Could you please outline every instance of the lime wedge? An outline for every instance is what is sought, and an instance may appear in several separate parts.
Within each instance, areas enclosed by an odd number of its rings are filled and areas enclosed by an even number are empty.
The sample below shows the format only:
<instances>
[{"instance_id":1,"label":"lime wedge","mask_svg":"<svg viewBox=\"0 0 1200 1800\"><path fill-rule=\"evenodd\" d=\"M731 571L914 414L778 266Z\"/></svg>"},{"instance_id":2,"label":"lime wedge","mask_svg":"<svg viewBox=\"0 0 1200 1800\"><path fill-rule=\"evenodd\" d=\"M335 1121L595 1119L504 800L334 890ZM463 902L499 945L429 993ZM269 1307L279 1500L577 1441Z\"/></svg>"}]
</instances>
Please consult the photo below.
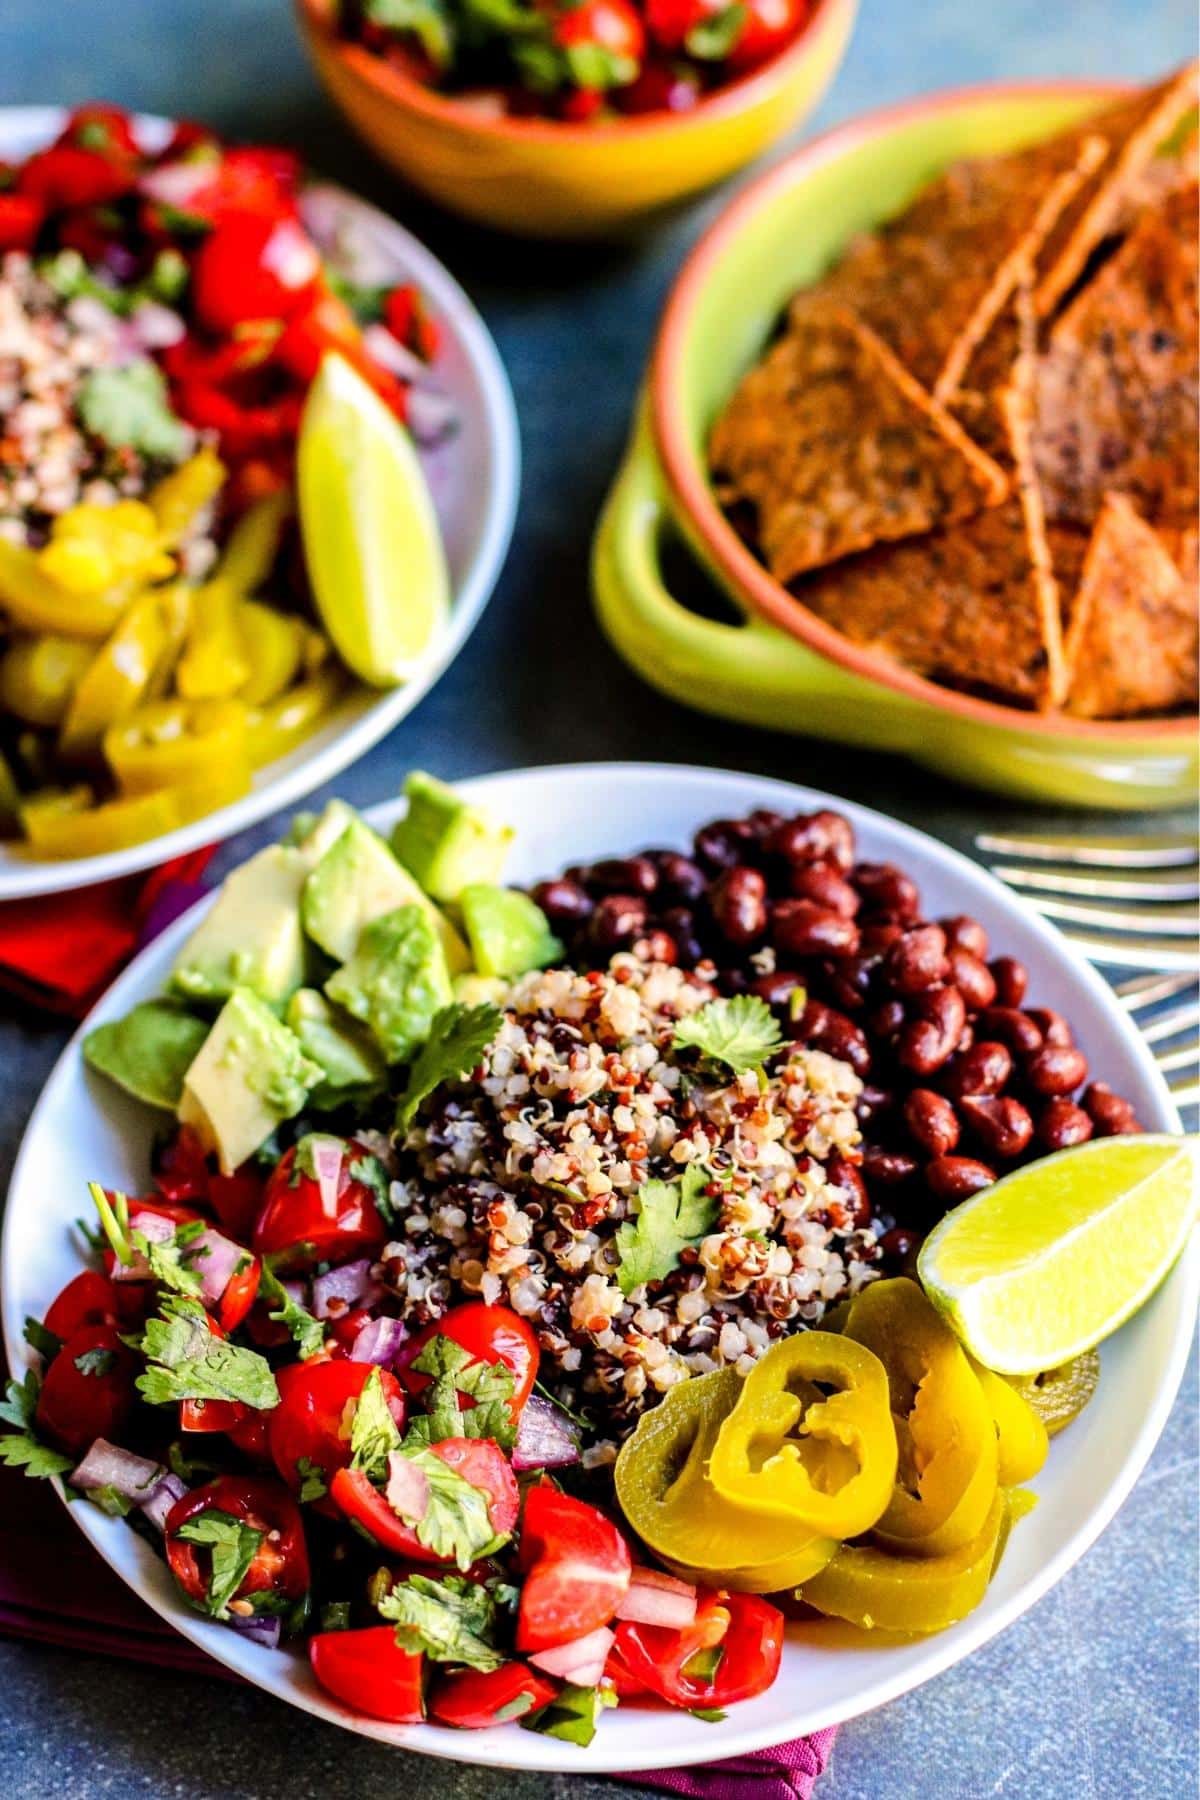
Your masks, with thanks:
<instances>
[{"instance_id":1,"label":"lime wedge","mask_svg":"<svg viewBox=\"0 0 1200 1800\"><path fill-rule=\"evenodd\" d=\"M442 630L449 613L449 577L440 531L430 493L410 436L371 388L338 354L326 354L303 409L297 456L299 514L310 581L323 624L343 660L365 683L392 686L408 678Z\"/></svg>"},{"instance_id":2,"label":"lime wedge","mask_svg":"<svg viewBox=\"0 0 1200 1800\"><path fill-rule=\"evenodd\" d=\"M1152 1295L1180 1255L1197 1215L1200 1139L1145 1135L1094 1140L1020 1169L950 1211L925 1240L918 1259L918 1272L928 1294L975 1358L987 1368L1008 1374L1031 1374L1069 1362L1115 1331Z\"/></svg>"}]
</instances>

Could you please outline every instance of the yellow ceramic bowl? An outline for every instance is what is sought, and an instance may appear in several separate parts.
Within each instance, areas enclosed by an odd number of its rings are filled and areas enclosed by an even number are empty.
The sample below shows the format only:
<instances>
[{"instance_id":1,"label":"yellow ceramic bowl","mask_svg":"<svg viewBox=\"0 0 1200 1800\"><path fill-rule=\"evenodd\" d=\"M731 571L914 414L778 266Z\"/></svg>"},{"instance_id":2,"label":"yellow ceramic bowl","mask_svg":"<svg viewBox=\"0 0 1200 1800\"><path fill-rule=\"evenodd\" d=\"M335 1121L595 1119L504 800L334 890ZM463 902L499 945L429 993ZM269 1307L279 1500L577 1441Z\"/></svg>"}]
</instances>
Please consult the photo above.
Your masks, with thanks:
<instances>
[{"instance_id":1,"label":"yellow ceramic bowl","mask_svg":"<svg viewBox=\"0 0 1200 1800\"><path fill-rule=\"evenodd\" d=\"M1113 88L1064 83L999 87L947 94L879 112L816 140L745 189L697 245L677 281L664 314L634 437L596 538L594 578L599 615L614 644L645 677L679 700L740 720L908 755L942 773L1006 794L1070 805L1133 809L1193 804L1198 782L1195 720L1099 722L1035 715L940 687L841 637L777 583L728 524L709 483L704 449L711 424L746 368L757 358L792 293L821 274L852 235L897 212L938 169L958 157L1009 150L1047 136L1104 103ZM665 585L659 551L668 527L680 533L733 602L742 623L723 624L685 609Z\"/></svg>"},{"instance_id":2,"label":"yellow ceramic bowl","mask_svg":"<svg viewBox=\"0 0 1200 1800\"><path fill-rule=\"evenodd\" d=\"M810 111L828 86L841 60L856 13L857 0L817 0L810 22L795 43L770 62L705 99L689 114L655 114L589 126L539 119L485 117L409 78L374 54L339 37L334 28L335 0L296 0L299 23L322 80L339 107L373 150L399 174L443 204L485 224L532 236L575 237L602 235L706 188L745 165Z\"/></svg>"}]
</instances>

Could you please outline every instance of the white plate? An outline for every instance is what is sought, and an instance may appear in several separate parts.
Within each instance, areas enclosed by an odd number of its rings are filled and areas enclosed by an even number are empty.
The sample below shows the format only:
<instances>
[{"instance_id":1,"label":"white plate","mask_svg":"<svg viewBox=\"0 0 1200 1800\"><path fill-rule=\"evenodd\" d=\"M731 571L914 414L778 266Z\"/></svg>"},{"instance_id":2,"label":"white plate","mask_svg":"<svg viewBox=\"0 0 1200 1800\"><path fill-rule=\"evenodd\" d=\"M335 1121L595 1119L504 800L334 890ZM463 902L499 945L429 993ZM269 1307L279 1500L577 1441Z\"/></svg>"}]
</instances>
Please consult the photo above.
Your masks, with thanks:
<instances>
[{"instance_id":1,"label":"white plate","mask_svg":"<svg viewBox=\"0 0 1200 1800\"><path fill-rule=\"evenodd\" d=\"M0 843L0 901L89 885L128 874L234 834L306 795L358 759L411 711L456 656L481 615L502 567L516 515L521 447L510 387L492 338L467 295L439 261L396 221L346 191L328 184L306 189L303 208L311 229L326 249L347 229L373 260L375 281L411 279L427 296L444 332L435 377L455 405L460 427L444 444L421 453L443 530L453 587L450 623L418 673L403 687L381 692L357 688L300 747L256 772L250 794L170 834L109 854L66 861L39 859L10 843ZM57 134L66 114L52 107L0 107L0 161L21 159ZM142 116L136 124L148 149L162 142L169 127L163 120Z\"/></svg>"},{"instance_id":2,"label":"white plate","mask_svg":"<svg viewBox=\"0 0 1200 1800\"><path fill-rule=\"evenodd\" d=\"M835 1624L792 1627L777 1684L760 1699L734 1707L718 1725L632 1705L607 1715L587 1752L514 1727L460 1734L437 1726L397 1727L354 1717L316 1687L303 1656L255 1647L183 1606L161 1561L126 1525L80 1503L69 1514L116 1571L167 1620L226 1665L280 1698L364 1735L435 1755L480 1763L578 1774L696 1763L753 1750L840 1721L887 1701L950 1666L1022 1614L1078 1559L1124 1500L1161 1431L1185 1365L1200 1282L1200 1246L1194 1244L1163 1290L1104 1349L1100 1390L1080 1420L1056 1442L1036 1486L1041 1504L1017 1529L984 1602L968 1620L939 1636L904 1644L871 1644ZM570 862L657 844L685 848L698 824L765 805L788 811L833 805L852 817L865 858L897 861L919 881L930 916L969 912L982 920L996 945L1027 963L1035 999L1067 1014L1090 1058L1091 1072L1134 1100L1147 1127L1178 1131L1179 1122L1149 1053L1102 979L1067 948L1059 936L978 866L912 829L809 790L754 777L659 765L610 764L505 773L462 784L468 797L485 801L518 829L510 878L529 881ZM26 1314L40 1315L80 1264L69 1226L86 1208L87 1179L137 1189L145 1180L152 1115L84 1069L77 1038L63 1054L32 1117L13 1177L3 1242L2 1305L7 1356L17 1370L29 1360L20 1332ZM195 925L198 908L145 951L99 1005L88 1025L116 1017L160 990L180 941ZM392 801L368 815L385 828L401 809Z\"/></svg>"}]
</instances>

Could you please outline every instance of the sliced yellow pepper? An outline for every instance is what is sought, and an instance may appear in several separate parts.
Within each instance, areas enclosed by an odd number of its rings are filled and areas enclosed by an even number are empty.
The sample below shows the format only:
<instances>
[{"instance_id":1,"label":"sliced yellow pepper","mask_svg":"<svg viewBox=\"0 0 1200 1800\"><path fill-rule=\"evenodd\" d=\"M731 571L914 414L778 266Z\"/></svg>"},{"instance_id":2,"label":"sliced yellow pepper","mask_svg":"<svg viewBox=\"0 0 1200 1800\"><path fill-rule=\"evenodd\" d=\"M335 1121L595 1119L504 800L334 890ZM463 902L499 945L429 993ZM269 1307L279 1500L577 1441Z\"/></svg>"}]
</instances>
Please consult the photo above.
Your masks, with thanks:
<instances>
[{"instance_id":1,"label":"sliced yellow pepper","mask_svg":"<svg viewBox=\"0 0 1200 1800\"><path fill-rule=\"evenodd\" d=\"M777 1592L805 1581L834 1556L837 1540L795 1528L795 1524L751 1513L722 1499L708 1481L706 1468L721 1427L739 1399L743 1380L730 1368L679 1382L657 1406L645 1412L618 1457L615 1469L616 1492L627 1522L659 1558L682 1577L745 1592Z\"/></svg>"},{"instance_id":2,"label":"sliced yellow pepper","mask_svg":"<svg viewBox=\"0 0 1200 1800\"><path fill-rule=\"evenodd\" d=\"M39 636L16 639L0 659L0 705L26 723L46 727L57 725L69 707L73 693L92 660L92 647L84 640L43 633Z\"/></svg>"},{"instance_id":3,"label":"sliced yellow pepper","mask_svg":"<svg viewBox=\"0 0 1200 1800\"><path fill-rule=\"evenodd\" d=\"M872 1544L844 1545L823 1570L801 1586L799 1598L820 1612L846 1620L862 1628L924 1634L941 1630L966 1617L981 1602L995 1567L1009 1508L1004 1492L997 1489L977 1533L955 1550L931 1557L905 1557Z\"/></svg>"},{"instance_id":4,"label":"sliced yellow pepper","mask_svg":"<svg viewBox=\"0 0 1200 1800\"><path fill-rule=\"evenodd\" d=\"M102 741L103 752L124 794L138 795L197 782L246 764L246 709L236 701L201 701L166 700L147 703L105 730Z\"/></svg>"},{"instance_id":5,"label":"sliced yellow pepper","mask_svg":"<svg viewBox=\"0 0 1200 1800\"><path fill-rule=\"evenodd\" d=\"M76 811L55 811L51 808L24 809L22 816L30 843L43 857L68 858L98 855L162 836L241 797L249 788L250 775L244 766L217 771L209 779L114 801Z\"/></svg>"},{"instance_id":6,"label":"sliced yellow pepper","mask_svg":"<svg viewBox=\"0 0 1200 1800\"><path fill-rule=\"evenodd\" d=\"M20 830L20 815L21 796L15 777L7 759L0 754L0 835L5 836L17 835Z\"/></svg>"},{"instance_id":7,"label":"sliced yellow pepper","mask_svg":"<svg viewBox=\"0 0 1200 1800\"><path fill-rule=\"evenodd\" d=\"M1046 1462L1049 1444L1046 1426L1036 1412L1009 1381L984 1367L966 1352L969 1364L979 1383L986 1403L992 1415L997 1435L998 1463L998 1481L1003 1488L1014 1487L1033 1478Z\"/></svg>"},{"instance_id":8,"label":"sliced yellow pepper","mask_svg":"<svg viewBox=\"0 0 1200 1800\"><path fill-rule=\"evenodd\" d=\"M1100 1358L1098 1350L1090 1350L1065 1365L1028 1377L1008 1377L1004 1378L1038 1415L1051 1438L1066 1427L1089 1403L1097 1387L1100 1370Z\"/></svg>"},{"instance_id":9,"label":"sliced yellow pepper","mask_svg":"<svg viewBox=\"0 0 1200 1800\"><path fill-rule=\"evenodd\" d=\"M932 1557L956 1550L978 1536L995 1497L998 1481L997 1430L980 1386L952 1332L914 1281L900 1278L872 1283L854 1299L844 1335L872 1349L887 1371L900 1454L899 1472L890 1504L874 1530L881 1544Z\"/></svg>"},{"instance_id":10,"label":"sliced yellow pepper","mask_svg":"<svg viewBox=\"0 0 1200 1800\"><path fill-rule=\"evenodd\" d=\"M136 599L106 643L94 655L76 689L62 724L60 747L64 755L73 759L96 751L104 730L132 712L142 702L170 641L169 620L177 589L169 588L147 593Z\"/></svg>"},{"instance_id":11,"label":"sliced yellow pepper","mask_svg":"<svg viewBox=\"0 0 1200 1800\"><path fill-rule=\"evenodd\" d=\"M148 504L125 498L108 507L81 502L54 520L47 545L37 554L41 570L59 586L77 595L105 594L123 584L143 584L164 578L173 572L175 562L162 546L157 519Z\"/></svg>"},{"instance_id":12,"label":"sliced yellow pepper","mask_svg":"<svg viewBox=\"0 0 1200 1800\"><path fill-rule=\"evenodd\" d=\"M772 1345L746 1376L737 1404L721 1426L709 1463L709 1478L719 1497L752 1513L832 1538L852 1538L870 1529L889 1505L897 1475L897 1443L889 1409L888 1377L880 1359L861 1343L823 1331L806 1331Z\"/></svg>"},{"instance_id":13,"label":"sliced yellow pepper","mask_svg":"<svg viewBox=\"0 0 1200 1800\"><path fill-rule=\"evenodd\" d=\"M186 644L175 671L175 683L180 695L192 700L229 698L243 687L251 672L238 623L240 596L230 584L218 575L193 592Z\"/></svg>"},{"instance_id":14,"label":"sliced yellow pepper","mask_svg":"<svg viewBox=\"0 0 1200 1800\"><path fill-rule=\"evenodd\" d=\"M83 813L94 804L94 792L85 783L65 788L46 787L37 789L21 798L19 809L20 822L23 832L34 843L43 829L52 827L55 821Z\"/></svg>"},{"instance_id":15,"label":"sliced yellow pepper","mask_svg":"<svg viewBox=\"0 0 1200 1800\"><path fill-rule=\"evenodd\" d=\"M247 740L251 764L255 769L290 752L323 721L346 690L346 678L339 668L331 667L298 684L267 705L250 709Z\"/></svg>"},{"instance_id":16,"label":"sliced yellow pepper","mask_svg":"<svg viewBox=\"0 0 1200 1800\"><path fill-rule=\"evenodd\" d=\"M251 706L260 706L275 699L291 685L300 669L304 648L300 621L259 602L248 600L242 602L236 615L245 656L250 666L250 675L238 692L238 697Z\"/></svg>"},{"instance_id":17,"label":"sliced yellow pepper","mask_svg":"<svg viewBox=\"0 0 1200 1800\"><path fill-rule=\"evenodd\" d=\"M239 594L245 596L253 594L269 576L277 557L284 527L292 511L292 498L289 490L283 489L251 504L234 524L218 564L217 575Z\"/></svg>"},{"instance_id":18,"label":"sliced yellow pepper","mask_svg":"<svg viewBox=\"0 0 1200 1800\"><path fill-rule=\"evenodd\" d=\"M0 538L0 606L17 629L34 633L51 633L94 640L108 636L131 597L132 586L124 583L104 593L77 594L51 578L41 566L38 552Z\"/></svg>"},{"instance_id":19,"label":"sliced yellow pepper","mask_svg":"<svg viewBox=\"0 0 1200 1800\"><path fill-rule=\"evenodd\" d=\"M156 484L148 496L148 503L154 515L161 538L166 545L176 545L185 535L202 509L215 498L225 479L226 471L215 451L203 446L195 455Z\"/></svg>"}]
</instances>

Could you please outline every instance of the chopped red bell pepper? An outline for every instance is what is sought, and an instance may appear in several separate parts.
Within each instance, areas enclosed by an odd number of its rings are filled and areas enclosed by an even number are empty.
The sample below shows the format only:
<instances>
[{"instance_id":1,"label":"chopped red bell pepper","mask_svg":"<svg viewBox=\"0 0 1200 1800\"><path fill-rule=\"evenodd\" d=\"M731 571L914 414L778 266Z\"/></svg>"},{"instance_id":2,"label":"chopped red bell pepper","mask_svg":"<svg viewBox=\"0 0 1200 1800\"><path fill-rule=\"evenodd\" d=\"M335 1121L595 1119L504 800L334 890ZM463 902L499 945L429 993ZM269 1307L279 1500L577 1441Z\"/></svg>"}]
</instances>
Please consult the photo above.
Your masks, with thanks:
<instances>
[{"instance_id":1,"label":"chopped red bell pepper","mask_svg":"<svg viewBox=\"0 0 1200 1800\"><path fill-rule=\"evenodd\" d=\"M31 249L45 216L45 206L39 198L28 194L0 192L0 252Z\"/></svg>"},{"instance_id":2,"label":"chopped red bell pepper","mask_svg":"<svg viewBox=\"0 0 1200 1800\"><path fill-rule=\"evenodd\" d=\"M136 172L135 163L67 144L56 146L32 156L23 166L18 177L18 190L42 201L48 211L101 205L114 201L130 191L135 184Z\"/></svg>"}]
</instances>

